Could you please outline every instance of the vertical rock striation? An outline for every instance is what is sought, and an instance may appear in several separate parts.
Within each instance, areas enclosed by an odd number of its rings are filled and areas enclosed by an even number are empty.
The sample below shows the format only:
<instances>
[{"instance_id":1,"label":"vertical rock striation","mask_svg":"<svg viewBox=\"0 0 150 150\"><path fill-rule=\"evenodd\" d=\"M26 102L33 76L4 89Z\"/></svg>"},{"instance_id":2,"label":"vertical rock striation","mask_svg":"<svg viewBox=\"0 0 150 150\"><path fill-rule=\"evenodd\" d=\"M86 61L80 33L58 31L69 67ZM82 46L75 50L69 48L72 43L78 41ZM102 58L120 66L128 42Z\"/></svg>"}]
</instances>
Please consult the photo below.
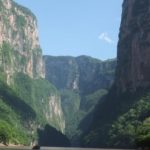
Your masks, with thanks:
<instances>
[{"instance_id":1,"label":"vertical rock striation","mask_svg":"<svg viewBox=\"0 0 150 150\"><path fill-rule=\"evenodd\" d=\"M123 92L127 90L132 91L130 92L136 91L137 88L142 87L142 88L147 87L150 85L150 36L150 18L149 20L150 12L150 1L148 0L124 0L123 5L122 19L121 24L119 38L117 58L118 63L116 75L116 84L118 91Z\"/></svg>"},{"instance_id":2,"label":"vertical rock striation","mask_svg":"<svg viewBox=\"0 0 150 150\"><path fill-rule=\"evenodd\" d=\"M122 7L122 17L120 29L118 46L117 57L117 65L115 79L114 84L105 98L102 103L101 100L95 109L93 122L87 132L85 132L82 138L83 145L87 147L94 147L135 148L138 140L142 143L146 145L146 142L149 143L149 136L146 136L150 133L149 126L145 127L146 126L141 127L144 122L149 119L150 115L150 51L150 0L124 0ZM144 132L140 129L144 128Z\"/></svg>"},{"instance_id":3,"label":"vertical rock striation","mask_svg":"<svg viewBox=\"0 0 150 150\"><path fill-rule=\"evenodd\" d=\"M77 57L63 56L56 57L52 56L44 56L46 76L46 79L50 81L52 83L57 87L61 94L61 102L64 115L66 123L66 134L72 141L73 146L77 146L78 142L79 132L78 132L80 121L92 111L97 104L100 98L106 94L108 89L109 89L113 82L115 69L116 65L116 61L115 59L104 61L99 60L88 56L81 56ZM93 116L91 114L89 119L88 117L88 121L84 121L82 124L82 128L81 130L85 130L88 126L90 123L90 121ZM83 126L86 124L86 127Z\"/></svg>"},{"instance_id":4,"label":"vertical rock striation","mask_svg":"<svg viewBox=\"0 0 150 150\"><path fill-rule=\"evenodd\" d=\"M113 82L114 73L116 65L116 61L115 59L104 61L99 60L88 56L70 57L64 56L57 57L51 56L44 56L45 67L46 73L46 79L47 79L56 86L60 90L64 89L68 89L80 92L82 94L89 94L94 92L99 89L108 89L111 85Z\"/></svg>"},{"instance_id":5,"label":"vertical rock striation","mask_svg":"<svg viewBox=\"0 0 150 150\"><path fill-rule=\"evenodd\" d=\"M60 96L55 87L49 83L45 79L45 68L42 56L42 51L40 47L38 33L37 25L37 21L35 16L29 9L19 5L12 0L0 0L0 82L6 82L8 86L12 89L17 96L34 110L39 118L37 120L39 121L37 126L44 125L42 124L47 123L53 126L62 132L64 132L65 128L65 122L61 106Z\"/></svg>"},{"instance_id":6,"label":"vertical rock striation","mask_svg":"<svg viewBox=\"0 0 150 150\"><path fill-rule=\"evenodd\" d=\"M30 10L19 5L11 0L1 0L0 3L0 68L6 73L6 77L7 83L10 83L12 79L14 73L19 72L20 72L24 73L28 75L32 78L39 78L39 77L43 78L45 77L45 73L44 68L42 57L42 52L39 43L37 25L36 17L34 16Z\"/></svg>"}]
</instances>

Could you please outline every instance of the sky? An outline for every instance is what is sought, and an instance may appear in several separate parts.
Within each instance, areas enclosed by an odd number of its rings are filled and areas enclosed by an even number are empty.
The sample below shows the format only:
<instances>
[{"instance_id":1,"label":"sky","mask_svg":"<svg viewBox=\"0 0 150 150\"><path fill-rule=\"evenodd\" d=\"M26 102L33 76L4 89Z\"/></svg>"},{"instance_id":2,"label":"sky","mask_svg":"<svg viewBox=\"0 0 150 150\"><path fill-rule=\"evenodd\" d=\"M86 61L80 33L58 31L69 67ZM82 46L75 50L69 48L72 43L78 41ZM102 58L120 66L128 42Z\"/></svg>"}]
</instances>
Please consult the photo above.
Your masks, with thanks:
<instances>
[{"instance_id":1,"label":"sky","mask_svg":"<svg viewBox=\"0 0 150 150\"><path fill-rule=\"evenodd\" d=\"M117 49L118 36L120 24L121 17L122 5L123 0L112 0L114 1L108 0L37 0L14 0L18 3L24 6L29 8L35 15L37 17L40 43L44 55L61 56L59 55L68 56L73 56L86 55L94 57L103 60L110 59L116 57Z\"/></svg>"}]
</instances>

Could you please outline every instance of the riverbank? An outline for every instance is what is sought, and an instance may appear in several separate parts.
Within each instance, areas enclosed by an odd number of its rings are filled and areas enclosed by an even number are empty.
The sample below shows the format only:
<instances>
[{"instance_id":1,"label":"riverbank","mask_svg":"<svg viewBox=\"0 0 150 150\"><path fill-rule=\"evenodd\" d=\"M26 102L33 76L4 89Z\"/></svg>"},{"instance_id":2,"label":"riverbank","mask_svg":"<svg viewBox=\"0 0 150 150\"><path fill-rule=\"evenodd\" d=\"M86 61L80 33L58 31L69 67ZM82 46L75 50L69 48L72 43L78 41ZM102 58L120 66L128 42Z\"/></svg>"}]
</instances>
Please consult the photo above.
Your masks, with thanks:
<instances>
[{"instance_id":1,"label":"riverbank","mask_svg":"<svg viewBox=\"0 0 150 150\"><path fill-rule=\"evenodd\" d=\"M9 144L9 145L0 144L0 150L7 149L16 149L14 150L18 149L22 149L25 150L32 149L32 147L20 145Z\"/></svg>"}]
</instances>

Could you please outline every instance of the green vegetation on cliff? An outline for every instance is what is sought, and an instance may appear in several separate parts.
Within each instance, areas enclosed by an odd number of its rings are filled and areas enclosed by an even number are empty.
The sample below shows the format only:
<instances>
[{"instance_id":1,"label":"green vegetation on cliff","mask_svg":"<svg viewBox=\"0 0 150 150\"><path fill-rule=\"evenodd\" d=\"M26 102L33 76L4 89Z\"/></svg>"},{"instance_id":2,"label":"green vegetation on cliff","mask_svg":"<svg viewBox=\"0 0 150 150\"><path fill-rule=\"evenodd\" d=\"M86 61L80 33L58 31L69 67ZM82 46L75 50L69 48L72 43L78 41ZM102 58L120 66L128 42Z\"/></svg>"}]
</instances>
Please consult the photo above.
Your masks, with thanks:
<instances>
[{"instance_id":1,"label":"green vegetation on cliff","mask_svg":"<svg viewBox=\"0 0 150 150\"><path fill-rule=\"evenodd\" d=\"M12 0L13 5L18 9L22 10L23 13L29 15L27 16L32 16L36 21L36 17L32 11L26 7L22 6L17 3L13 1Z\"/></svg>"},{"instance_id":2,"label":"green vegetation on cliff","mask_svg":"<svg viewBox=\"0 0 150 150\"><path fill-rule=\"evenodd\" d=\"M138 138L138 133L140 133L139 129L142 128L142 125L145 119L146 120L150 115L150 97L149 90L142 90L140 89L135 93L126 92L126 93L119 95L121 96L116 96L115 92L115 88L112 89L110 93L106 96L104 101L99 103L93 113L94 113L94 118L92 123L88 130L85 132L81 139L82 139L82 146L89 147L105 147L126 148L134 148L136 145L136 140L140 138ZM144 136L145 133L149 135L150 131L149 126L149 127L145 129L146 132L141 136L143 139L146 135Z\"/></svg>"},{"instance_id":3,"label":"green vegetation on cliff","mask_svg":"<svg viewBox=\"0 0 150 150\"><path fill-rule=\"evenodd\" d=\"M12 64L11 63L11 59L12 53L13 51L11 47L8 43L4 41L0 49L1 56L2 60L1 60L3 64L8 65Z\"/></svg>"},{"instance_id":4,"label":"green vegetation on cliff","mask_svg":"<svg viewBox=\"0 0 150 150\"><path fill-rule=\"evenodd\" d=\"M98 103L101 98L105 95L112 84L116 65L116 60L114 59L106 61L102 61L88 56L81 56L77 57L63 56L58 57L48 56L44 56L45 65L46 71L46 78L57 87L61 94L62 107L64 114L66 122L66 134L72 141L73 146L77 146L76 144L74 145L74 141L78 140L81 133L87 129L90 124L92 120L93 115L92 111ZM89 113L91 118L84 119L82 122L82 119L88 115Z\"/></svg>"},{"instance_id":5,"label":"green vegetation on cliff","mask_svg":"<svg viewBox=\"0 0 150 150\"><path fill-rule=\"evenodd\" d=\"M29 144L32 135L31 134L31 129L27 127L29 127L31 125L28 123L33 121L36 117L36 115L33 109L28 105L20 98L17 96L16 92L9 87L2 81L0 81L0 142L6 144L10 143L19 144Z\"/></svg>"},{"instance_id":6,"label":"green vegetation on cliff","mask_svg":"<svg viewBox=\"0 0 150 150\"><path fill-rule=\"evenodd\" d=\"M149 136L147 135L142 135L139 138L140 132L142 133L143 124L144 120L148 119L148 118L150 114L150 95L148 92L147 94L141 97L127 112L119 117L112 125L112 127L109 134L110 136L110 145L112 145L112 144L117 147L117 146L126 147L130 147L134 146L137 137L140 140L144 140L144 136ZM150 128L145 126L146 131L147 130L147 134L149 134L150 136ZM145 134L146 132L145 133L142 134Z\"/></svg>"},{"instance_id":7,"label":"green vegetation on cliff","mask_svg":"<svg viewBox=\"0 0 150 150\"><path fill-rule=\"evenodd\" d=\"M149 146L150 148L150 117L147 117L143 122L137 129L136 134L136 143L138 147L142 147Z\"/></svg>"},{"instance_id":8,"label":"green vegetation on cliff","mask_svg":"<svg viewBox=\"0 0 150 150\"><path fill-rule=\"evenodd\" d=\"M9 144L8 143L29 145L29 144L37 139L37 129L43 127L48 124L54 127L60 131L64 133L65 123L61 106L60 98L60 94L53 85L44 79L45 72L44 71L44 66L42 58L42 51L40 48L38 39L36 18L30 10L26 8L19 5L11 0L0 0L0 17L1 27L0 33L1 37L0 44L0 143Z\"/></svg>"},{"instance_id":9,"label":"green vegetation on cliff","mask_svg":"<svg viewBox=\"0 0 150 150\"><path fill-rule=\"evenodd\" d=\"M83 134L82 138L82 142L83 146L88 147L102 147L133 148L137 145L142 147L146 146L150 146L150 137L149 139L150 131L149 121L150 113L150 63L149 59L150 55L150 36L149 38L150 30L149 26L150 20L149 18L150 14L149 10L150 6L150 0L124 0L123 2L122 17L120 29L117 56L117 65L115 79L113 86L106 97L102 103L100 102L94 111L94 118L92 123L88 130Z\"/></svg>"},{"instance_id":10,"label":"green vegetation on cliff","mask_svg":"<svg viewBox=\"0 0 150 150\"><path fill-rule=\"evenodd\" d=\"M15 90L18 96L18 97L22 98L25 102L26 103L31 106L36 113L37 117L38 124L44 125L47 123L51 124L53 126L57 129L62 131L61 127L60 125L63 120L63 114L59 114L62 116L62 118L55 118L58 117L56 113L51 111L52 108L50 107L58 107L60 102L59 101L59 94L55 87L46 80L44 79L32 79L26 75L19 73L14 77L14 84L12 88ZM49 103L52 103L50 102L54 100L55 100L56 106L50 106ZM51 118L48 116L52 116ZM61 106L60 108L57 109L61 109ZM53 113L53 115L51 114Z\"/></svg>"},{"instance_id":11,"label":"green vegetation on cliff","mask_svg":"<svg viewBox=\"0 0 150 150\"><path fill-rule=\"evenodd\" d=\"M80 120L80 115L79 117L80 111L79 113L80 103L80 98L79 94L71 90L66 90L66 89L61 91L61 100L63 112L65 117L66 125L66 129L65 134L70 138L75 134L76 130L77 127Z\"/></svg>"},{"instance_id":12,"label":"green vegetation on cliff","mask_svg":"<svg viewBox=\"0 0 150 150\"><path fill-rule=\"evenodd\" d=\"M26 75L22 73L20 73L15 75L14 80L14 84L9 87L5 83L1 81L0 84L0 119L1 123L0 130L0 137L1 141L5 143L24 144L30 144L28 143L35 139L37 126L38 128L39 124L41 127L47 124L50 124L59 130L63 131L62 130L60 126L60 122L54 117L58 116L54 116L50 119L46 117L51 115L49 111L51 109L48 105L50 101L50 96L51 96L55 95L59 97L59 95L54 86L53 87L50 83L43 79L32 79ZM56 103L60 102L55 99Z\"/></svg>"}]
</instances>

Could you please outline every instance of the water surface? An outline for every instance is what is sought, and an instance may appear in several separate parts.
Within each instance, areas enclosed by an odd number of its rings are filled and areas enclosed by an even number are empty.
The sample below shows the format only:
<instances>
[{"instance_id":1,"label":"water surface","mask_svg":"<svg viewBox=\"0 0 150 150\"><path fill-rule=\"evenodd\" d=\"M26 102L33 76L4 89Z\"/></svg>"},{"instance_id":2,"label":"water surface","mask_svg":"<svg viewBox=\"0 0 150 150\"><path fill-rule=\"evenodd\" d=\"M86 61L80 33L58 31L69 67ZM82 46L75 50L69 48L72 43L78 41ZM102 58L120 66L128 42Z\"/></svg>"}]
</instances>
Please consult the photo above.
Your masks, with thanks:
<instances>
[{"instance_id":1,"label":"water surface","mask_svg":"<svg viewBox=\"0 0 150 150\"><path fill-rule=\"evenodd\" d=\"M132 149L109 149L95 148L71 148L57 147L41 147L41 149L39 150L134 150ZM32 150L32 147L0 147L0 150Z\"/></svg>"}]
</instances>

